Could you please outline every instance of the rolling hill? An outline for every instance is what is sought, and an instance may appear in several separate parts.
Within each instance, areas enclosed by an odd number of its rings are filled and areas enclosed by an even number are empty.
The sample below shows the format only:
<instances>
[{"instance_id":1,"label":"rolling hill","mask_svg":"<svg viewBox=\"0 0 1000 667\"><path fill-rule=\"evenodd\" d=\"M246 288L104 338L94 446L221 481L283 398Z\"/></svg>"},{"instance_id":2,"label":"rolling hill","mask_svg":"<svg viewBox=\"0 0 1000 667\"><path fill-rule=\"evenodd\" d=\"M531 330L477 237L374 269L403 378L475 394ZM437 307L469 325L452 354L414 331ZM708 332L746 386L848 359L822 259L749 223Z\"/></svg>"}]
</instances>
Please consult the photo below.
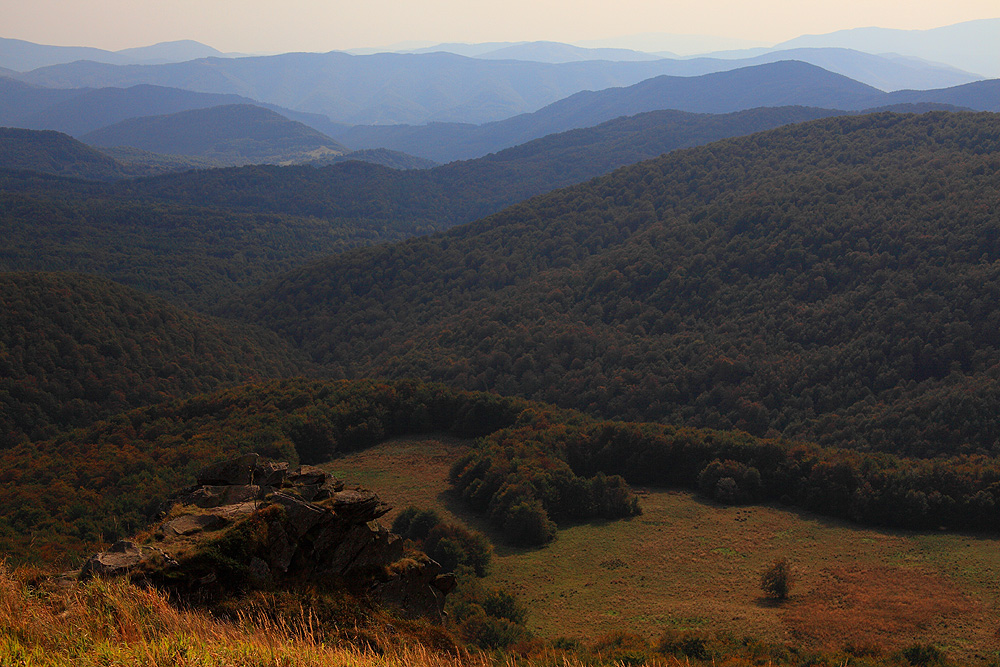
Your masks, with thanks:
<instances>
[{"instance_id":1,"label":"rolling hill","mask_svg":"<svg viewBox=\"0 0 1000 667\"><path fill-rule=\"evenodd\" d=\"M599 175L619 166L656 156L677 148L835 114L830 110L790 107L716 115L665 111L613 120L596 127L554 135L474 160L453 163L423 171L402 173L369 165L336 165L319 170L265 167L173 175L122 185L131 196L151 197L180 204L205 205L301 216L392 222L398 227L439 229L474 220L522 199Z\"/></svg>"},{"instance_id":2,"label":"rolling hill","mask_svg":"<svg viewBox=\"0 0 1000 667\"><path fill-rule=\"evenodd\" d=\"M208 159L222 166L267 163L293 163L343 155L349 151L338 143L315 129L288 119L275 112L257 106L241 104L190 110L167 115L132 118L83 135L81 141L99 147L128 146L151 152Z\"/></svg>"},{"instance_id":3,"label":"rolling hill","mask_svg":"<svg viewBox=\"0 0 1000 667\"><path fill-rule=\"evenodd\" d=\"M100 418L135 407L261 377L277 377L302 373L309 365L272 333L211 319L178 308L161 300L100 278L76 274L0 272L0 368L0 450L25 439L48 437L65 428L84 426Z\"/></svg>"},{"instance_id":4,"label":"rolling hill","mask_svg":"<svg viewBox=\"0 0 1000 667\"><path fill-rule=\"evenodd\" d=\"M345 253L295 271L230 306L229 313L264 323L299 343L316 361L345 376L416 376L545 400L601 414L782 435L832 444L924 454L995 449L1000 438L995 419L1000 393L996 378L1000 355L992 334L999 288L996 201L1000 122L995 114L881 114L824 119L662 156L576 187L547 194L445 234Z\"/></svg>"},{"instance_id":5,"label":"rolling hill","mask_svg":"<svg viewBox=\"0 0 1000 667\"><path fill-rule=\"evenodd\" d=\"M126 176L126 169L117 161L66 135L52 131L36 131L0 127L0 169L17 170L28 170L62 176L94 180L115 180Z\"/></svg>"},{"instance_id":6,"label":"rolling hill","mask_svg":"<svg viewBox=\"0 0 1000 667\"><path fill-rule=\"evenodd\" d=\"M259 166L194 172L111 185L75 182L23 173L0 173L0 270L68 270L99 274L179 303L209 309L224 296L256 285L299 264L360 245L397 240L477 219L521 199L598 175L616 167L685 146L823 116L836 112L799 108L757 110L724 116L660 112L612 121L598 127L550 137L473 162L452 164L424 171L405 171L353 161L319 168ZM116 151L123 161L130 156Z\"/></svg>"}]
</instances>

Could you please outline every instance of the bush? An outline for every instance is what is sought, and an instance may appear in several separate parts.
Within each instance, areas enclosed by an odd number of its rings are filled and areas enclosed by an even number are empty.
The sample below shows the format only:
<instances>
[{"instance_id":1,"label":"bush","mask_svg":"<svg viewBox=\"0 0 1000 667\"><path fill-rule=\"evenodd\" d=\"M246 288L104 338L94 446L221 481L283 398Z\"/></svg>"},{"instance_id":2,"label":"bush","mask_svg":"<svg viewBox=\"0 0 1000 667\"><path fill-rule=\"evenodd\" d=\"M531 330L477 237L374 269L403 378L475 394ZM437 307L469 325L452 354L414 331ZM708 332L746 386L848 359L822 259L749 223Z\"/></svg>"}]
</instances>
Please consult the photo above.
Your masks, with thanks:
<instances>
[{"instance_id":1,"label":"bush","mask_svg":"<svg viewBox=\"0 0 1000 667\"><path fill-rule=\"evenodd\" d=\"M759 499L763 492L761 476L757 468L736 461L716 459L703 468L698 477L697 482L699 490L705 496L726 504L741 504L753 502Z\"/></svg>"},{"instance_id":2,"label":"bush","mask_svg":"<svg viewBox=\"0 0 1000 667\"><path fill-rule=\"evenodd\" d=\"M463 636L482 648L490 649L505 648L515 643L530 639L530 634L523 624L527 612L513 595L501 589L487 590L476 578L470 568L460 566L456 571L458 585L453 593L449 595L446 602L448 615L457 626Z\"/></svg>"},{"instance_id":3,"label":"bush","mask_svg":"<svg viewBox=\"0 0 1000 667\"><path fill-rule=\"evenodd\" d=\"M503 527L504 536L514 544L526 546L537 546L545 544L553 540L556 532L556 526L549 518L540 501L536 499L528 499L513 505L508 511L504 520Z\"/></svg>"},{"instance_id":4,"label":"bush","mask_svg":"<svg viewBox=\"0 0 1000 667\"><path fill-rule=\"evenodd\" d=\"M420 510L411 506L402 511L393 522L391 530L404 538L412 540L432 558L442 566L444 572L453 572L460 566L466 566L473 569L478 577L486 576L492 556L492 546L482 534L470 531L458 525L443 523L439 515L431 510Z\"/></svg>"},{"instance_id":5,"label":"bush","mask_svg":"<svg viewBox=\"0 0 1000 667\"><path fill-rule=\"evenodd\" d=\"M660 638L656 650L661 653L667 654L680 655L701 660L707 660L710 656L708 646L710 641L708 637L700 633L688 630L666 629Z\"/></svg>"},{"instance_id":6,"label":"bush","mask_svg":"<svg viewBox=\"0 0 1000 667\"><path fill-rule=\"evenodd\" d=\"M498 618L502 618L519 625L523 625L526 618L526 611L513 595L502 589L494 588L486 595L482 602L482 606L487 615Z\"/></svg>"},{"instance_id":7,"label":"bush","mask_svg":"<svg viewBox=\"0 0 1000 667\"><path fill-rule=\"evenodd\" d=\"M787 599L794 583L794 576L792 570L791 565L787 559L782 558L777 560L762 574L760 584L761 588L767 596L775 599L782 600Z\"/></svg>"},{"instance_id":8,"label":"bush","mask_svg":"<svg viewBox=\"0 0 1000 667\"><path fill-rule=\"evenodd\" d=\"M945 661L945 657L943 652L935 646L931 644L921 644L917 643L910 646L902 650L901 654L903 658L916 667L930 667L938 665L943 665Z\"/></svg>"}]
</instances>

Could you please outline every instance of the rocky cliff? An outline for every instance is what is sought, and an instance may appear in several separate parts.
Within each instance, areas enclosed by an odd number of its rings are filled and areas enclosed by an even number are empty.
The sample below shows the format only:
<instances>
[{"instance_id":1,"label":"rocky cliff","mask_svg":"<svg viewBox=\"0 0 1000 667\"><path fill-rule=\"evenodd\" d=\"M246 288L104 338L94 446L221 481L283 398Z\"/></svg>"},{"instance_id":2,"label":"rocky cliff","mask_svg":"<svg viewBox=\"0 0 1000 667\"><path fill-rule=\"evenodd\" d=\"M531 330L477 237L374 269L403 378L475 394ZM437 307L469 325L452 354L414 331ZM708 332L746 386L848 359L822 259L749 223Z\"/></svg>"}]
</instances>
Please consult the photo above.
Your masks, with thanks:
<instances>
[{"instance_id":1,"label":"rocky cliff","mask_svg":"<svg viewBox=\"0 0 1000 667\"><path fill-rule=\"evenodd\" d=\"M263 462L255 453L205 468L197 477L197 484L176 495L164 509L164 519L146 538L118 543L91 558L79 573L82 580L95 576L124 576L171 590L186 599L211 599L243 590L279 588L303 584L343 588L376 604L392 607L405 617L443 621L444 596L454 587L454 576L440 574L441 567L423 553L405 550L404 542L375 521L390 509L372 490L351 489L318 468L304 465L291 470L287 463Z\"/></svg>"}]
</instances>

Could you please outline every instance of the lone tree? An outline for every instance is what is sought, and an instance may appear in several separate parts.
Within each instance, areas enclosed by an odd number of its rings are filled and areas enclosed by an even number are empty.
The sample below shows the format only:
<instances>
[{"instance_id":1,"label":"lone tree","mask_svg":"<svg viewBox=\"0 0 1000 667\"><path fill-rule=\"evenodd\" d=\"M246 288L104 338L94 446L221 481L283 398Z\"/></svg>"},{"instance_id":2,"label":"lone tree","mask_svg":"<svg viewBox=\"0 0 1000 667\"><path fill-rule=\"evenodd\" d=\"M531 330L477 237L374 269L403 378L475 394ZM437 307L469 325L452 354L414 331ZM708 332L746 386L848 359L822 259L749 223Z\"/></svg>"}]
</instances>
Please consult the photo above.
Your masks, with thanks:
<instances>
[{"instance_id":1,"label":"lone tree","mask_svg":"<svg viewBox=\"0 0 1000 667\"><path fill-rule=\"evenodd\" d=\"M762 574L760 583L761 588L768 597L779 600L783 600L787 599L795 580L793 574L791 565L786 558L781 558L774 561L772 565Z\"/></svg>"}]
</instances>

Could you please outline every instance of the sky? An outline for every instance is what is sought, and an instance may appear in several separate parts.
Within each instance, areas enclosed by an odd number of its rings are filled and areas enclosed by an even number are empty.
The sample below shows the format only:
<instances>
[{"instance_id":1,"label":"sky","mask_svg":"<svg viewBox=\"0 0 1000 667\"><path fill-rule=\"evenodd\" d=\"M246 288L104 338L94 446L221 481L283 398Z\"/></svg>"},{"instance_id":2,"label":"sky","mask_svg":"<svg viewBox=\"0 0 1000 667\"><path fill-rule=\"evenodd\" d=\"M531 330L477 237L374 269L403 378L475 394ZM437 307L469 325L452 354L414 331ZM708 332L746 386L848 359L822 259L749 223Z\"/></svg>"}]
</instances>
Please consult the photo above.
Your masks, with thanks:
<instances>
[{"instance_id":1,"label":"sky","mask_svg":"<svg viewBox=\"0 0 1000 667\"><path fill-rule=\"evenodd\" d=\"M228 52L263 53L315 51L384 46L408 41L441 42L529 41L542 40L573 42L652 32L706 35L747 39L772 44L798 36L866 26L908 29L927 29L975 19L1000 17L999 0L693 0L168 0L0 0L0 36L47 44L96 47L113 50L189 38Z\"/></svg>"}]
</instances>

